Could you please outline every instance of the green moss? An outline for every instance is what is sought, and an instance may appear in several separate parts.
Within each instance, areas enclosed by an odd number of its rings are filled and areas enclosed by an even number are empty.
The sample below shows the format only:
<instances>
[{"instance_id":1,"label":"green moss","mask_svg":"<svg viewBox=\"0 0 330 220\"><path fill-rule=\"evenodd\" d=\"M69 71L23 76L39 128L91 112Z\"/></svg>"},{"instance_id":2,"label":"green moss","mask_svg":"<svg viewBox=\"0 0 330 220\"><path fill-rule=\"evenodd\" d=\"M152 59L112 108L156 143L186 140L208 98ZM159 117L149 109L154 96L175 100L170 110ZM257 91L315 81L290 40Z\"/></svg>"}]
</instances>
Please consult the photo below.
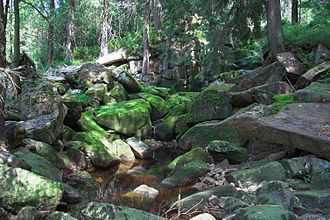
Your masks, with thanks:
<instances>
[{"instance_id":1,"label":"green moss","mask_svg":"<svg viewBox=\"0 0 330 220\"><path fill-rule=\"evenodd\" d=\"M152 121L157 120L163 117L168 113L170 109L166 101L160 97L158 96L147 93L138 93L137 96L145 100L150 103L151 109L151 119L154 120Z\"/></svg>"},{"instance_id":2,"label":"green moss","mask_svg":"<svg viewBox=\"0 0 330 220\"><path fill-rule=\"evenodd\" d=\"M95 122L95 118L92 112L88 111L83 113L82 113L80 118L78 122L79 126L85 131L90 131L90 130L99 132L102 136L106 137L108 135L106 131L100 126Z\"/></svg>"},{"instance_id":3,"label":"green moss","mask_svg":"<svg viewBox=\"0 0 330 220\"><path fill-rule=\"evenodd\" d=\"M168 99L169 97L169 93L170 89L164 87L148 86L140 84L142 85L142 92L147 93L154 95L160 96L160 97L164 99Z\"/></svg>"},{"instance_id":4,"label":"green moss","mask_svg":"<svg viewBox=\"0 0 330 220\"><path fill-rule=\"evenodd\" d=\"M197 147L178 157L168 164L168 168L171 170L173 170L178 166L180 166L188 162L193 160L197 160L205 162L205 163L210 162L210 158L206 153L206 152L203 148Z\"/></svg>"},{"instance_id":5,"label":"green moss","mask_svg":"<svg viewBox=\"0 0 330 220\"><path fill-rule=\"evenodd\" d=\"M278 112L279 111L284 108L288 105L294 103L293 96L293 94L287 94L283 95L277 95L273 96L273 98L275 101L272 105L274 111Z\"/></svg>"}]
</instances>

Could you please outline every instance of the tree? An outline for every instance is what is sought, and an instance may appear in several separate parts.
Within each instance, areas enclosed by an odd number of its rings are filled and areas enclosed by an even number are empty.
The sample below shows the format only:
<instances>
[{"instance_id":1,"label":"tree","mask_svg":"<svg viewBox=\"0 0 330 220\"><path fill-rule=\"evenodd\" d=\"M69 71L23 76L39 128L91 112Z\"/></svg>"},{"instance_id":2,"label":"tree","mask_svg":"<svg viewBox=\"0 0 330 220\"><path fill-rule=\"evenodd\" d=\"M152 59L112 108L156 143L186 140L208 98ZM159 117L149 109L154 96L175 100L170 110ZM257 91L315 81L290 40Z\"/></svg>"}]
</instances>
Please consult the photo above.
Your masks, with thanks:
<instances>
[{"instance_id":1,"label":"tree","mask_svg":"<svg viewBox=\"0 0 330 220\"><path fill-rule=\"evenodd\" d=\"M102 57L108 54L108 44L109 26L109 4L108 0L103 0L103 18L101 34L100 51L100 55L98 56Z\"/></svg>"},{"instance_id":2,"label":"tree","mask_svg":"<svg viewBox=\"0 0 330 220\"><path fill-rule=\"evenodd\" d=\"M280 0L270 0L268 1L267 20L267 38L269 46L274 56L276 57L278 53L284 52L285 49L284 44L283 32L282 28L281 19L281 9Z\"/></svg>"},{"instance_id":3,"label":"tree","mask_svg":"<svg viewBox=\"0 0 330 220\"><path fill-rule=\"evenodd\" d=\"M20 21L19 4L19 0L14 0L14 15L15 19L14 36L14 51L13 64L14 66L18 66L19 65L20 51Z\"/></svg>"},{"instance_id":4,"label":"tree","mask_svg":"<svg viewBox=\"0 0 330 220\"><path fill-rule=\"evenodd\" d=\"M5 67L6 65L6 33L7 21L9 5L9 0L6 0L6 4L4 5L2 0L0 2L0 67Z\"/></svg>"},{"instance_id":5,"label":"tree","mask_svg":"<svg viewBox=\"0 0 330 220\"><path fill-rule=\"evenodd\" d=\"M74 25L73 21L74 17L74 4L75 4L74 0L70 0L70 5L68 21L67 32L66 50L66 60L71 61L73 57L73 48L74 30Z\"/></svg>"},{"instance_id":6,"label":"tree","mask_svg":"<svg viewBox=\"0 0 330 220\"><path fill-rule=\"evenodd\" d=\"M163 9L163 5L162 0L157 0L156 3L156 9L154 19L155 26L155 30L157 33L161 30L162 26L162 21Z\"/></svg>"},{"instance_id":7,"label":"tree","mask_svg":"<svg viewBox=\"0 0 330 220\"><path fill-rule=\"evenodd\" d=\"M298 0L292 0L291 4L292 2L291 9L292 7L291 18L291 23L294 25L298 23L299 21L299 15L298 11L299 13L298 6Z\"/></svg>"},{"instance_id":8,"label":"tree","mask_svg":"<svg viewBox=\"0 0 330 220\"><path fill-rule=\"evenodd\" d=\"M149 39L150 29L151 11L151 7L150 0L149 0L146 2L145 9L145 21L144 25L143 44L143 59L142 70L142 74L144 75L148 74L149 70Z\"/></svg>"},{"instance_id":9,"label":"tree","mask_svg":"<svg viewBox=\"0 0 330 220\"><path fill-rule=\"evenodd\" d=\"M55 23L55 4L54 0L50 0L49 5L49 16L48 20L49 25L48 32L48 41L47 54L48 62L47 62L49 67L52 66L54 53L54 41Z\"/></svg>"}]
</instances>

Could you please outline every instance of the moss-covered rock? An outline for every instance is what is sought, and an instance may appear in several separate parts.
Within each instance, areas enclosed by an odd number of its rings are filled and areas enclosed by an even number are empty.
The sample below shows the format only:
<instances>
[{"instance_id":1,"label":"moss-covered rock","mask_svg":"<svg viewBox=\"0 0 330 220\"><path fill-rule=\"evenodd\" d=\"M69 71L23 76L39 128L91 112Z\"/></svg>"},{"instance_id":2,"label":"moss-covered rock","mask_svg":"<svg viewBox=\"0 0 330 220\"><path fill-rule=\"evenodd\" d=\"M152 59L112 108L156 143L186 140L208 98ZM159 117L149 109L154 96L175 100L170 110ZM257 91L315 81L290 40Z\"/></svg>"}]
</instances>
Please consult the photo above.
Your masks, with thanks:
<instances>
[{"instance_id":1,"label":"moss-covered rock","mask_svg":"<svg viewBox=\"0 0 330 220\"><path fill-rule=\"evenodd\" d=\"M133 161L135 160L135 156L131 148L127 143L120 139L118 139L114 141L110 144L112 145L111 150L114 154L115 155L121 159L121 161Z\"/></svg>"},{"instance_id":2,"label":"moss-covered rock","mask_svg":"<svg viewBox=\"0 0 330 220\"><path fill-rule=\"evenodd\" d=\"M96 131L102 135L105 136L109 135L108 134L101 126L96 123L94 114L92 112L88 111L82 113L80 119L78 120L78 124L83 131Z\"/></svg>"},{"instance_id":3,"label":"moss-covered rock","mask_svg":"<svg viewBox=\"0 0 330 220\"><path fill-rule=\"evenodd\" d=\"M211 88L207 88L196 97L189 108L187 116L187 122L190 124L195 124L197 123L211 120L224 119L228 117L232 114L233 108L229 101L229 97L226 91Z\"/></svg>"},{"instance_id":4,"label":"moss-covered rock","mask_svg":"<svg viewBox=\"0 0 330 220\"><path fill-rule=\"evenodd\" d=\"M120 73L117 79L123 86L126 90L127 92L132 93L137 93L141 91L142 89L141 85L128 73L127 72L123 72L121 73Z\"/></svg>"},{"instance_id":5,"label":"moss-covered rock","mask_svg":"<svg viewBox=\"0 0 330 220\"><path fill-rule=\"evenodd\" d=\"M325 83L313 82L313 83L304 89L296 91L293 95L293 100L296 102L311 103L330 102L330 83Z\"/></svg>"},{"instance_id":6,"label":"moss-covered rock","mask_svg":"<svg viewBox=\"0 0 330 220\"><path fill-rule=\"evenodd\" d=\"M169 164L168 168L172 170L170 176L163 180L162 183L164 186L169 187L183 186L193 182L201 176L205 174L209 171L209 167L207 163L211 161L211 156L206 153L204 149L200 148L196 148L178 157Z\"/></svg>"},{"instance_id":7,"label":"moss-covered rock","mask_svg":"<svg viewBox=\"0 0 330 220\"><path fill-rule=\"evenodd\" d=\"M74 130L67 126L63 126L62 139L64 142L72 140L72 139L76 133Z\"/></svg>"},{"instance_id":8,"label":"moss-covered rock","mask_svg":"<svg viewBox=\"0 0 330 220\"><path fill-rule=\"evenodd\" d=\"M257 187L256 186L263 181L279 180L283 181L287 179L286 174L286 172L282 165L278 162L271 162L256 168L250 169L244 169L230 173L227 177L227 180L234 183L234 184L243 188L247 188L253 186Z\"/></svg>"},{"instance_id":9,"label":"moss-covered rock","mask_svg":"<svg viewBox=\"0 0 330 220\"><path fill-rule=\"evenodd\" d=\"M95 63L87 63L83 65L82 65L77 73L77 78L76 83L81 86L87 86L85 87L91 86L96 83L104 83L108 85L110 89L111 88L113 83L113 79L110 72L105 66Z\"/></svg>"},{"instance_id":10,"label":"moss-covered rock","mask_svg":"<svg viewBox=\"0 0 330 220\"><path fill-rule=\"evenodd\" d=\"M15 154L17 157L21 159L29 165L31 166L31 171L35 173L53 180L61 182L62 180L63 173L50 162L46 159L34 153L33 153L29 150L24 148L20 148Z\"/></svg>"},{"instance_id":11,"label":"moss-covered rock","mask_svg":"<svg viewBox=\"0 0 330 220\"><path fill-rule=\"evenodd\" d=\"M126 91L123 86L119 83L115 83L114 88L109 91L106 95L113 98L119 103L119 102L123 102L127 100L128 98L127 92Z\"/></svg>"},{"instance_id":12,"label":"moss-covered rock","mask_svg":"<svg viewBox=\"0 0 330 220\"><path fill-rule=\"evenodd\" d=\"M226 141L239 146L243 146L247 140L242 138L238 133L235 125L233 119L241 113L237 113L237 114L233 116L222 121L213 121L201 123L196 125L192 127L185 133L181 136L178 141L180 148L185 149L190 149L196 147L206 147L211 141L216 140Z\"/></svg>"},{"instance_id":13,"label":"moss-covered rock","mask_svg":"<svg viewBox=\"0 0 330 220\"><path fill-rule=\"evenodd\" d=\"M169 98L169 93L170 89L164 87L148 86L142 85L142 92L144 93L148 93L154 95L159 96L164 99L165 99L165 100Z\"/></svg>"},{"instance_id":14,"label":"moss-covered rock","mask_svg":"<svg viewBox=\"0 0 330 220\"><path fill-rule=\"evenodd\" d=\"M127 135L141 137L146 137L150 136L151 132L151 125L150 114L151 108L149 103L144 100L139 99L137 100L133 100L107 106L102 106L96 110L96 119L99 124L106 127Z\"/></svg>"},{"instance_id":15,"label":"moss-covered rock","mask_svg":"<svg viewBox=\"0 0 330 220\"><path fill-rule=\"evenodd\" d=\"M198 96L200 94L197 92L179 92L181 93L177 93L171 96L170 97L167 101L168 104L171 109L177 105L183 105L188 108L189 104L190 105L194 98Z\"/></svg>"},{"instance_id":16,"label":"moss-covered rock","mask_svg":"<svg viewBox=\"0 0 330 220\"><path fill-rule=\"evenodd\" d=\"M210 152L213 157L214 158L219 161L226 159L235 163L238 163L245 162L247 158L247 149L242 147L241 146L240 144L227 141L215 140L211 142L210 143L207 147L208 152Z\"/></svg>"},{"instance_id":17,"label":"moss-covered rock","mask_svg":"<svg viewBox=\"0 0 330 220\"><path fill-rule=\"evenodd\" d=\"M78 219L74 218L68 214L63 212L55 211L57 212L53 212L48 218L48 220L76 220Z\"/></svg>"},{"instance_id":18,"label":"moss-covered rock","mask_svg":"<svg viewBox=\"0 0 330 220\"><path fill-rule=\"evenodd\" d=\"M99 83L100 84L95 84L89 87L87 91L85 93L91 97L93 99L95 99L101 102L103 101L106 93L108 89L107 85Z\"/></svg>"},{"instance_id":19,"label":"moss-covered rock","mask_svg":"<svg viewBox=\"0 0 330 220\"><path fill-rule=\"evenodd\" d=\"M119 158L115 155L111 149L111 145L104 136L99 133L95 131L90 131L86 132L81 132L77 133L74 137L74 140L83 142L86 143L82 146L82 150L89 156L93 165L100 168L107 168L119 162Z\"/></svg>"},{"instance_id":20,"label":"moss-covered rock","mask_svg":"<svg viewBox=\"0 0 330 220\"><path fill-rule=\"evenodd\" d=\"M296 208L298 213L301 214L311 213L316 214L322 213L324 215L328 217L330 217L330 192L327 188L323 188L325 189L319 190L297 191L293 193L298 199L296 204L294 208Z\"/></svg>"},{"instance_id":21,"label":"moss-covered rock","mask_svg":"<svg viewBox=\"0 0 330 220\"><path fill-rule=\"evenodd\" d=\"M154 95L147 93L140 93L136 96L145 100L150 103L151 109L151 117L152 121L155 121L159 119L164 117L169 111L170 109L166 101L162 98L156 95Z\"/></svg>"},{"instance_id":22,"label":"moss-covered rock","mask_svg":"<svg viewBox=\"0 0 330 220\"><path fill-rule=\"evenodd\" d=\"M16 213L20 211L23 207L28 206L35 206L38 210L43 211L47 211L49 212L54 211L60 202L63 192L61 188L61 184L58 182L49 180L49 179L40 176L32 172L24 170L20 168L11 168L0 164L0 196L1 206Z\"/></svg>"},{"instance_id":23,"label":"moss-covered rock","mask_svg":"<svg viewBox=\"0 0 330 220\"><path fill-rule=\"evenodd\" d=\"M56 167L60 169L65 169L66 166L64 161L62 159L59 152L55 150L52 146L42 142L37 141L30 139L24 139L23 141L23 145L28 149L33 152L46 159L50 162Z\"/></svg>"},{"instance_id":24,"label":"moss-covered rock","mask_svg":"<svg viewBox=\"0 0 330 220\"><path fill-rule=\"evenodd\" d=\"M176 105L178 106L173 107L170 111L166 117L156 122L154 126L155 126L155 132L156 138L160 140L167 141L172 140L176 132L175 130L177 121L179 120L182 115L186 113L186 109L185 106L181 105Z\"/></svg>"},{"instance_id":25,"label":"moss-covered rock","mask_svg":"<svg viewBox=\"0 0 330 220\"><path fill-rule=\"evenodd\" d=\"M232 219L237 220L280 220L278 219L285 220L298 220L298 217L293 213L286 209L281 206L275 205L257 205L259 206L254 206L243 208L238 209L236 216Z\"/></svg>"},{"instance_id":26,"label":"moss-covered rock","mask_svg":"<svg viewBox=\"0 0 330 220\"><path fill-rule=\"evenodd\" d=\"M86 220L112 220L133 219L155 220L159 220L162 219L162 218L146 212L139 210L131 208L119 206L116 206L108 203L104 203L90 202L86 207L82 209L79 215L79 219Z\"/></svg>"}]
</instances>

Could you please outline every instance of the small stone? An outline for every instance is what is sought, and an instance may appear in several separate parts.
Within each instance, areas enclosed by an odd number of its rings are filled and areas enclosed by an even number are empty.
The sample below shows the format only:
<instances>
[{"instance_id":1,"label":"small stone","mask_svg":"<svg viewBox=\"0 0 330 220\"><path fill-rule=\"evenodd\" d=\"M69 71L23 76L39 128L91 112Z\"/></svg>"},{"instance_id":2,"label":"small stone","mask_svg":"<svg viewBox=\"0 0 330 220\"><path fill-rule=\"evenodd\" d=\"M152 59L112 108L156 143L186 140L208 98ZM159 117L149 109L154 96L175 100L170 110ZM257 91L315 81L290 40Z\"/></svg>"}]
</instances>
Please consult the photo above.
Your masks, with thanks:
<instances>
[{"instance_id":1,"label":"small stone","mask_svg":"<svg viewBox=\"0 0 330 220\"><path fill-rule=\"evenodd\" d=\"M204 213L199 215L198 215L192 218L189 219L191 220L216 220L216 219L215 217L208 213Z\"/></svg>"},{"instance_id":2,"label":"small stone","mask_svg":"<svg viewBox=\"0 0 330 220\"><path fill-rule=\"evenodd\" d=\"M158 196L159 192L159 191L153 188L146 185L141 185L132 191L135 193L151 199L155 199Z\"/></svg>"}]
</instances>

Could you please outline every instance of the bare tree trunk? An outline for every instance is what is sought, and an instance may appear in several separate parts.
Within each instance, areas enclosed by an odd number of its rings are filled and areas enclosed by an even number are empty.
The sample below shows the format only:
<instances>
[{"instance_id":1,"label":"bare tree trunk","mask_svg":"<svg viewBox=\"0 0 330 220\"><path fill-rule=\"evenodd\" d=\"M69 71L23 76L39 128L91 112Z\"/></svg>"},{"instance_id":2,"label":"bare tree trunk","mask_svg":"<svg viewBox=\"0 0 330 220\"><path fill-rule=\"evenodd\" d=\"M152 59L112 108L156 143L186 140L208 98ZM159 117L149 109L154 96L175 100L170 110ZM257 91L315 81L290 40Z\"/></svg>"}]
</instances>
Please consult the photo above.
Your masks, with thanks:
<instances>
[{"instance_id":1,"label":"bare tree trunk","mask_svg":"<svg viewBox=\"0 0 330 220\"><path fill-rule=\"evenodd\" d=\"M0 3L0 67L5 67L7 63L6 60L6 34L7 20L9 5L9 0L6 0L6 5L3 5L3 1L1 0Z\"/></svg>"},{"instance_id":2,"label":"bare tree trunk","mask_svg":"<svg viewBox=\"0 0 330 220\"><path fill-rule=\"evenodd\" d=\"M102 30L101 34L100 51L100 57L102 57L108 54L108 44L109 26L109 4L108 0L104 0L103 5L103 15Z\"/></svg>"},{"instance_id":3,"label":"bare tree trunk","mask_svg":"<svg viewBox=\"0 0 330 220\"><path fill-rule=\"evenodd\" d=\"M163 10L163 5L162 0L156 0L156 9L154 21L155 25L155 30L157 33L161 30L162 26L162 22Z\"/></svg>"},{"instance_id":4,"label":"bare tree trunk","mask_svg":"<svg viewBox=\"0 0 330 220\"><path fill-rule=\"evenodd\" d=\"M299 19L298 14L299 16L298 9L298 0L292 0L292 10L291 17L291 21L293 25L297 24L299 21Z\"/></svg>"},{"instance_id":5,"label":"bare tree trunk","mask_svg":"<svg viewBox=\"0 0 330 220\"><path fill-rule=\"evenodd\" d=\"M50 0L49 6L50 8L49 22L48 33L48 45L47 50L48 66L51 67L53 63L54 49L54 40L55 22L55 4L54 0Z\"/></svg>"},{"instance_id":6,"label":"bare tree trunk","mask_svg":"<svg viewBox=\"0 0 330 220\"><path fill-rule=\"evenodd\" d=\"M151 7L150 0L149 0L146 2L145 11L145 22L144 27L143 46L143 60L142 73L143 75L147 75L149 71L149 38L151 14Z\"/></svg>"},{"instance_id":7,"label":"bare tree trunk","mask_svg":"<svg viewBox=\"0 0 330 220\"><path fill-rule=\"evenodd\" d=\"M68 22L67 31L67 35L66 52L66 60L71 61L73 57L73 48L74 30L74 25L73 21L74 15L74 0L70 0L70 8Z\"/></svg>"},{"instance_id":8,"label":"bare tree trunk","mask_svg":"<svg viewBox=\"0 0 330 220\"><path fill-rule=\"evenodd\" d=\"M14 66L18 66L19 65L20 51L20 21L19 4L19 0L14 0L14 13L15 17L14 38L14 51L13 64Z\"/></svg>"},{"instance_id":9,"label":"bare tree trunk","mask_svg":"<svg viewBox=\"0 0 330 220\"><path fill-rule=\"evenodd\" d=\"M3 75L0 71L0 151L1 149L1 145L5 143L6 141L4 127L5 115L5 111L4 107L5 103L4 96L5 98L5 82L3 76Z\"/></svg>"},{"instance_id":10,"label":"bare tree trunk","mask_svg":"<svg viewBox=\"0 0 330 220\"><path fill-rule=\"evenodd\" d=\"M6 65L6 43L5 26L5 20L4 7L3 2L4 1L0 0L0 67L5 67Z\"/></svg>"},{"instance_id":11,"label":"bare tree trunk","mask_svg":"<svg viewBox=\"0 0 330 220\"><path fill-rule=\"evenodd\" d=\"M267 23L267 37L269 46L274 56L276 57L278 53L284 52L285 49L284 44L283 33L281 21L281 9L280 0L269 0L268 2Z\"/></svg>"}]
</instances>

